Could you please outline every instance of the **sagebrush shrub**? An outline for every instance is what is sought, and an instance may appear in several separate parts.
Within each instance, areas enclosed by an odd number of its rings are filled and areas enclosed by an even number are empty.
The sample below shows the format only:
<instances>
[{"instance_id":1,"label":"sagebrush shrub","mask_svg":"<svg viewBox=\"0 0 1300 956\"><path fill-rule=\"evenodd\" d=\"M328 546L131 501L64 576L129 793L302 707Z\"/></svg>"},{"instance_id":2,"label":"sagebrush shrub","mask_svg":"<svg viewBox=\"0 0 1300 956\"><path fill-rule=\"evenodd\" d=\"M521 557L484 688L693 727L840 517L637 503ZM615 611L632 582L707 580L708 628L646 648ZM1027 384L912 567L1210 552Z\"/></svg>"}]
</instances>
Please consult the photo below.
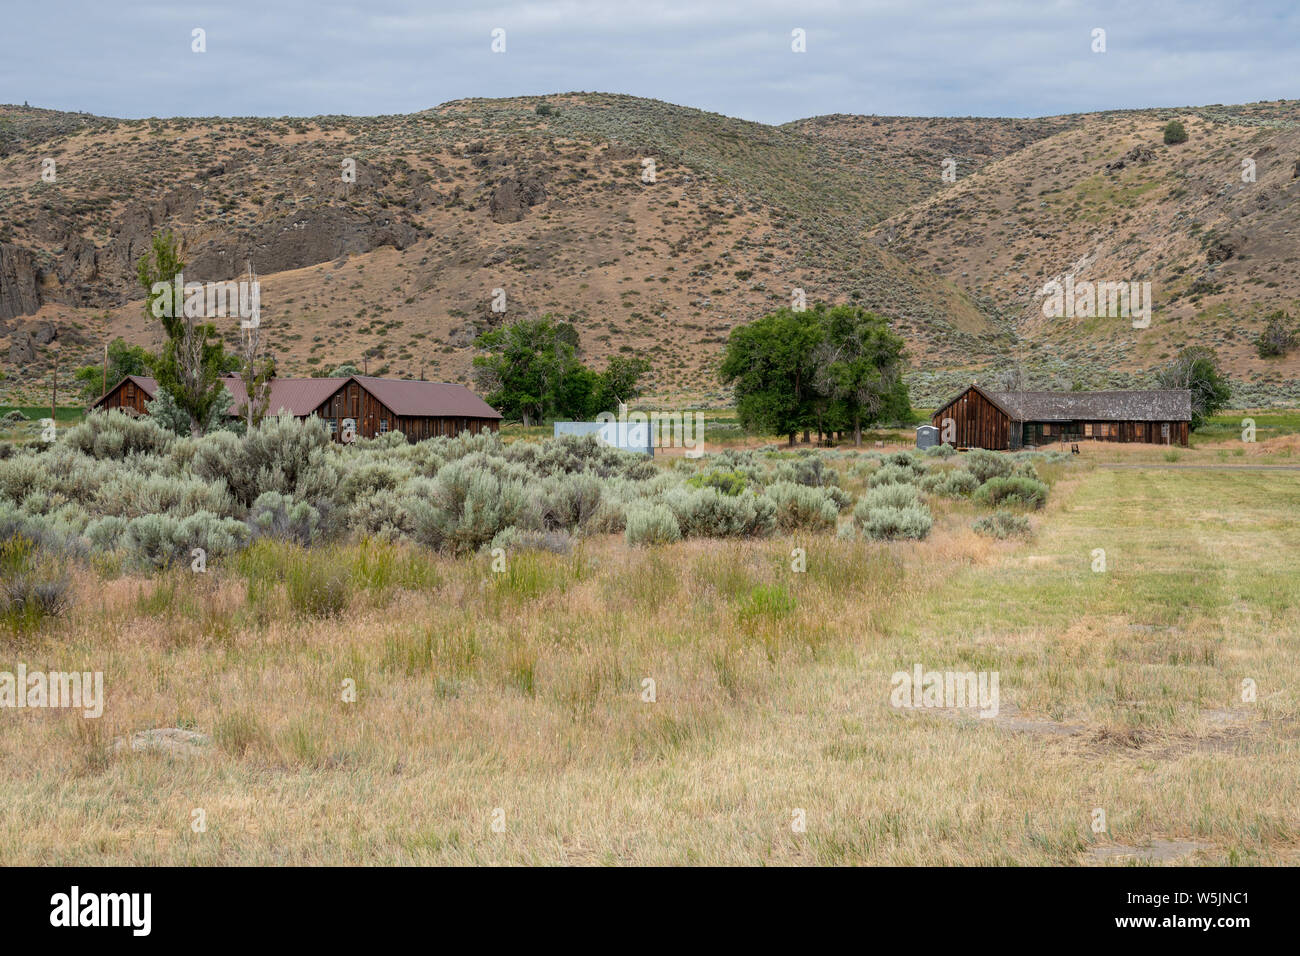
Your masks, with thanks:
<instances>
[{"instance_id":1,"label":"sagebrush shrub","mask_svg":"<svg viewBox=\"0 0 1300 956\"><path fill-rule=\"evenodd\" d=\"M930 511L922 505L911 505L903 508L887 507L872 508L861 515L855 511L855 517L866 536L875 540L924 539L931 529L933 521Z\"/></svg>"},{"instance_id":2,"label":"sagebrush shrub","mask_svg":"<svg viewBox=\"0 0 1300 956\"><path fill-rule=\"evenodd\" d=\"M782 531L788 533L796 531L826 531L835 527L840 509L837 502L828 495L825 489L813 488L788 482L778 482L767 487L763 494L774 503L776 526Z\"/></svg>"},{"instance_id":3,"label":"sagebrush shrub","mask_svg":"<svg viewBox=\"0 0 1300 956\"><path fill-rule=\"evenodd\" d=\"M972 522L972 528L979 534L1002 540L1015 537L1028 537L1031 532L1030 522L1027 516L1010 512L1005 510L1000 510L992 514L983 516Z\"/></svg>"},{"instance_id":4,"label":"sagebrush shrub","mask_svg":"<svg viewBox=\"0 0 1300 956\"><path fill-rule=\"evenodd\" d=\"M625 539L629 545L652 545L668 543L679 540L682 536L680 526L672 510L664 504L648 502L639 502L629 505L626 514Z\"/></svg>"},{"instance_id":5,"label":"sagebrush shrub","mask_svg":"<svg viewBox=\"0 0 1300 956\"><path fill-rule=\"evenodd\" d=\"M231 553L241 548L249 540L249 530L243 522L206 512L199 512L181 519L163 514L148 514L133 519L126 525L125 547L131 557L139 563L164 568L178 561L189 561L193 550L201 547L209 557Z\"/></svg>"},{"instance_id":6,"label":"sagebrush shrub","mask_svg":"<svg viewBox=\"0 0 1300 956\"><path fill-rule=\"evenodd\" d=\"M982 503L994 507L1006 504L1018 505L1037 510L1044 506L1048 492L1048 486L1037 480L1020 476L994 477L983 483L975 494L975 498Z\"/></svg>"},{"instance_id":7,"label":"sagebrush shrub","mask_svg":"<svg viewBox=\"0 0 1300 956\"><path fill-rule=\"evenodd\" d=\"M121 459L132 454L164 454L176 436L150 417L134 418L120 411L95 410L88 414L82 422L63 432L60 437L62 442L96 459Z\"/></svg>"},{"instance_id":8,"label":"sagebrush shrub","mask_svg":"<svg viewBox=\"0 0 1300 956\"><path fill-rule=\"evenodd\" d=\"M260 495L248 511L247 522L253 537L268 537L309 545L316 536L320 523L320 512L305 501L295 501L292 497L273 491L267 491Z\"/></svg>"},{"instance_id":9,"label":"sagebrush shrub","mask_svg":"<svg viewBox=\"0 0 1300 956\"><path fill-rule=\"evenodd\" d=\"M903 508L920 504L920 495L916 486L908 484L888 484L869 489L863 494L855 509L855 514L877 508Z\"/></svg>"},{"instance_id":10,"label":"sagebrush shrub","mask_svg":"<svg viewBox=\"0 0 1300 956\"><path fill-rule=\"evenodd\" d=\"M883 485L896 484L909 484L917 480L919 476L918 472L908 467L896 464L884 464L870 475L867 483L870 488L875 488Z\"/></svg>"},{"instance_id":11,"label":"sagebrush shrub","mask_svg":"<svg viewBox=\"0 0 1300 956\"><path fill-rule=\"evenodd\" d=\"M953 469L946 471L938 471L927 474L919 483L922 490L947 498L960 498L970 496L979 486L979 481L969 472L963 469Z\"/></svg>"},{"instance_id":12,"label":"sagebrush shrub","mask_svg":"<svg viewBox=\"0 0 1300 956\"><path fill-rule=\"evenodd\" d=\"M723 471L715 469L705 473L696 474L686 480L687 485L697 488L709 487L714 488L728 496L736 496L745 490L747 482L745 475L735 471ZM684 463L679 460L679 465Z\"/></svg>"},{"instance_id":13,"label":"sagebrush shrub","mask_svg":"<svg viewBox=\"0 0 1300 956\"><path fill-rule=\"evenodd\" d=\"M765 536L775 528L775 506L772 501L749 492L733 497L727 496L712 488L693 489L682 486L671 490L664 497L663 501L674 514L683 537L742 537Z\"/></svg>"},{"instance_id":14,"label":"sagebrush shrub","mask_svg":"<svg viewBox=\"0 0 1300 956\"><path fill-rule=\"evenodd\" d=\"M1013 460L1008 456L994 451L983 449L975 449L967 452L962 465L968 471L982 484L991 478L1010 476L1013 466Z\"/></svg>"}]
</instances>

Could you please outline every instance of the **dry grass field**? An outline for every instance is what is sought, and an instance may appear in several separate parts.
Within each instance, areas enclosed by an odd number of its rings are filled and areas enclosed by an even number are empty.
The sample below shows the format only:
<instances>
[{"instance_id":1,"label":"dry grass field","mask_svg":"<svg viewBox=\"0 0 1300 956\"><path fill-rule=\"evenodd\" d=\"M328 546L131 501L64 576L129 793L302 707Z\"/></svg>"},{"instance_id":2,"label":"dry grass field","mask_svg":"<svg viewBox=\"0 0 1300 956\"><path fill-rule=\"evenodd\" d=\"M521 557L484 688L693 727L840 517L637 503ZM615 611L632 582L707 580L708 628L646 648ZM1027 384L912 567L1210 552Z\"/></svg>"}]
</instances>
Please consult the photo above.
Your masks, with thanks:
<instances>
[{"instance_id":1,"label":"dry grass field","mask_svg":"<svg viewBox=\"0 0 1300 956\"><path fill-rule=\"evenodd\" d=\"M1212 447L1182 452L1217 469L1171 469L1162 449L1126 449L1129 468L1104 467L1111 450L1087 445L1079 460L1040 468L1053 491L1028 541L995 542L972 533L969 501L937 503L933 533L923 542L842 541L830 534L629 548L621 536L591 536L566 554L520 553L495 573L488 555L456 558L371 542L308 551L266 540L198 575L185 568L146 578L101 562L77 572L72 610L37 629L3 636L5 667L103 670L107 704L98 721L54 710L6 711L0 725L0 859L3 864L1115 864L1170 861L1212 864L1295 864L1300 858L1298 695L1300 599L1300 483L1293 471L1227 471ZM902 711L889 706L892 673L924 669L998 672L1001 707L991 720L950 709ZM204 737L175 751L114 749L115 742L152 727L192 730ZM300 588L302 566L316 560L344 569L330 608ZM793 548L806 550L806 572L792 571ZM1106 551L1107 571L1094 572L1095 548ZM1095 810L1105 810L1106 832L1093 832ZM1258 697L1242 702L1247 678Z\"/></svg>"}]
</instances>

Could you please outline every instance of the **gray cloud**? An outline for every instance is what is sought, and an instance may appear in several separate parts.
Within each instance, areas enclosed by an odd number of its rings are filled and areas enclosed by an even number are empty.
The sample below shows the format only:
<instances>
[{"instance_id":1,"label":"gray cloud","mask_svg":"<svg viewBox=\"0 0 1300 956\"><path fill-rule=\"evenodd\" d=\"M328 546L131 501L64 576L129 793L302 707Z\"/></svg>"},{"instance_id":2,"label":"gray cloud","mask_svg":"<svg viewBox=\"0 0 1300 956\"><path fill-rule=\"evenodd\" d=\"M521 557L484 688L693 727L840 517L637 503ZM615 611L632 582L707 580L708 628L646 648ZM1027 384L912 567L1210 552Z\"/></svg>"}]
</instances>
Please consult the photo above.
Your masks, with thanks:
<instances>
[{"instance_id":1,"label":"gray cloud","mask_svg":"<svg viewBox=\"0 0 1300 956\"><path fill-rule=\"evenodd\" d=\"M830 112L930 115L1040 115L1100 109L1242 102L1300 96L1300 8L1291 0L1207 0L1081 3L1050 1L888 2L685 0L640 3L545 0L494 3L338 2L113 3L79 0L10 7L0 45L0 100L126 117L158 116L364 114L411 112L453 99L590 90L630 93L771 123ZM807 31L808 53L791 53L789 35L795 26ZM190 53L190 32L197 26L207 31L207 53ZM507 53L490 53L492 28L507 30ZM1107 30L1107 53L1091 52L1091 30Z\"/></svg>"}]
</instances>

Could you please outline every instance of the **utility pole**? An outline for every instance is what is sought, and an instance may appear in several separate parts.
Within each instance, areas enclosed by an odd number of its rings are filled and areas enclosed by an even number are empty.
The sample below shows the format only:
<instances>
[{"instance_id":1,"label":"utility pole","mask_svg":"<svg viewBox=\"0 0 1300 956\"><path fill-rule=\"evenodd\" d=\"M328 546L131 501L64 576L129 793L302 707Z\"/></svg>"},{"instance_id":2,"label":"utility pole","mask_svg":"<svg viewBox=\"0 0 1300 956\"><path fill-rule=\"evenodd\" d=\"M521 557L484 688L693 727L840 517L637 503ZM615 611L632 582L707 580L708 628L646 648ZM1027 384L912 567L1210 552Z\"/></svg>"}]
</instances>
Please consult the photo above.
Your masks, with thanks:
<instances>
[{"instance_id":1,"label":"utility pole","mask_svg":"<svg viewBox=\"0 0 1300 956\"><path fill-rule=\"evenodd\" d=\"M103 349L103 356L102 377L103 385L101 395L107 394L107 381L108 359L108 344L106 340Z\"/></svg>"},{"instance_id":2,"label":"utility pole","mask_svg":"<svg viewBox=\"0 0 1300 956\"><path fill-rule=\"evenodd\" d=\"M52 386L51 413L51 421L56 423L57 390L58 368L58 357L59 351L57 342L52 345L54 372Z\"/></svg>"}]
</instances>

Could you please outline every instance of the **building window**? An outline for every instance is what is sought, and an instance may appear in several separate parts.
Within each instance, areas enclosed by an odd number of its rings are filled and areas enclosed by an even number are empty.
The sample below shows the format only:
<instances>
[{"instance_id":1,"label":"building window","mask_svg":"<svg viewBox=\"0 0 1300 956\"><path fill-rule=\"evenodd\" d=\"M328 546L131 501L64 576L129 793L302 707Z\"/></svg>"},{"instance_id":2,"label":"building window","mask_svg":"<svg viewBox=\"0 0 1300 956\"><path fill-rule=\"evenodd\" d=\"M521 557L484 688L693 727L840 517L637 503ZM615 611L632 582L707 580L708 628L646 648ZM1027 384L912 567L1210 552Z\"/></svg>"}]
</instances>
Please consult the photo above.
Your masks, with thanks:
<instances>
[{"instance_id":1,"label":"building window","mask_svg":"<svg viewBox=\"0 0 1300 956\"><path fill-rule=\"evenodd\" d=\"M385 418L380 418L379 423L379 433L383 434L387 433L388 429L388 420Z\"/></svg>"},{"instance_id":2,"label":"building window","mask_svg":"<svg viewBox=\"0 0 1300 956\"><path fill-rule=\"evenodd\" d=\"M330 418L326 419L329 432L332 437L337 431L337 418Z\"/></svg>"}]
</instances>

